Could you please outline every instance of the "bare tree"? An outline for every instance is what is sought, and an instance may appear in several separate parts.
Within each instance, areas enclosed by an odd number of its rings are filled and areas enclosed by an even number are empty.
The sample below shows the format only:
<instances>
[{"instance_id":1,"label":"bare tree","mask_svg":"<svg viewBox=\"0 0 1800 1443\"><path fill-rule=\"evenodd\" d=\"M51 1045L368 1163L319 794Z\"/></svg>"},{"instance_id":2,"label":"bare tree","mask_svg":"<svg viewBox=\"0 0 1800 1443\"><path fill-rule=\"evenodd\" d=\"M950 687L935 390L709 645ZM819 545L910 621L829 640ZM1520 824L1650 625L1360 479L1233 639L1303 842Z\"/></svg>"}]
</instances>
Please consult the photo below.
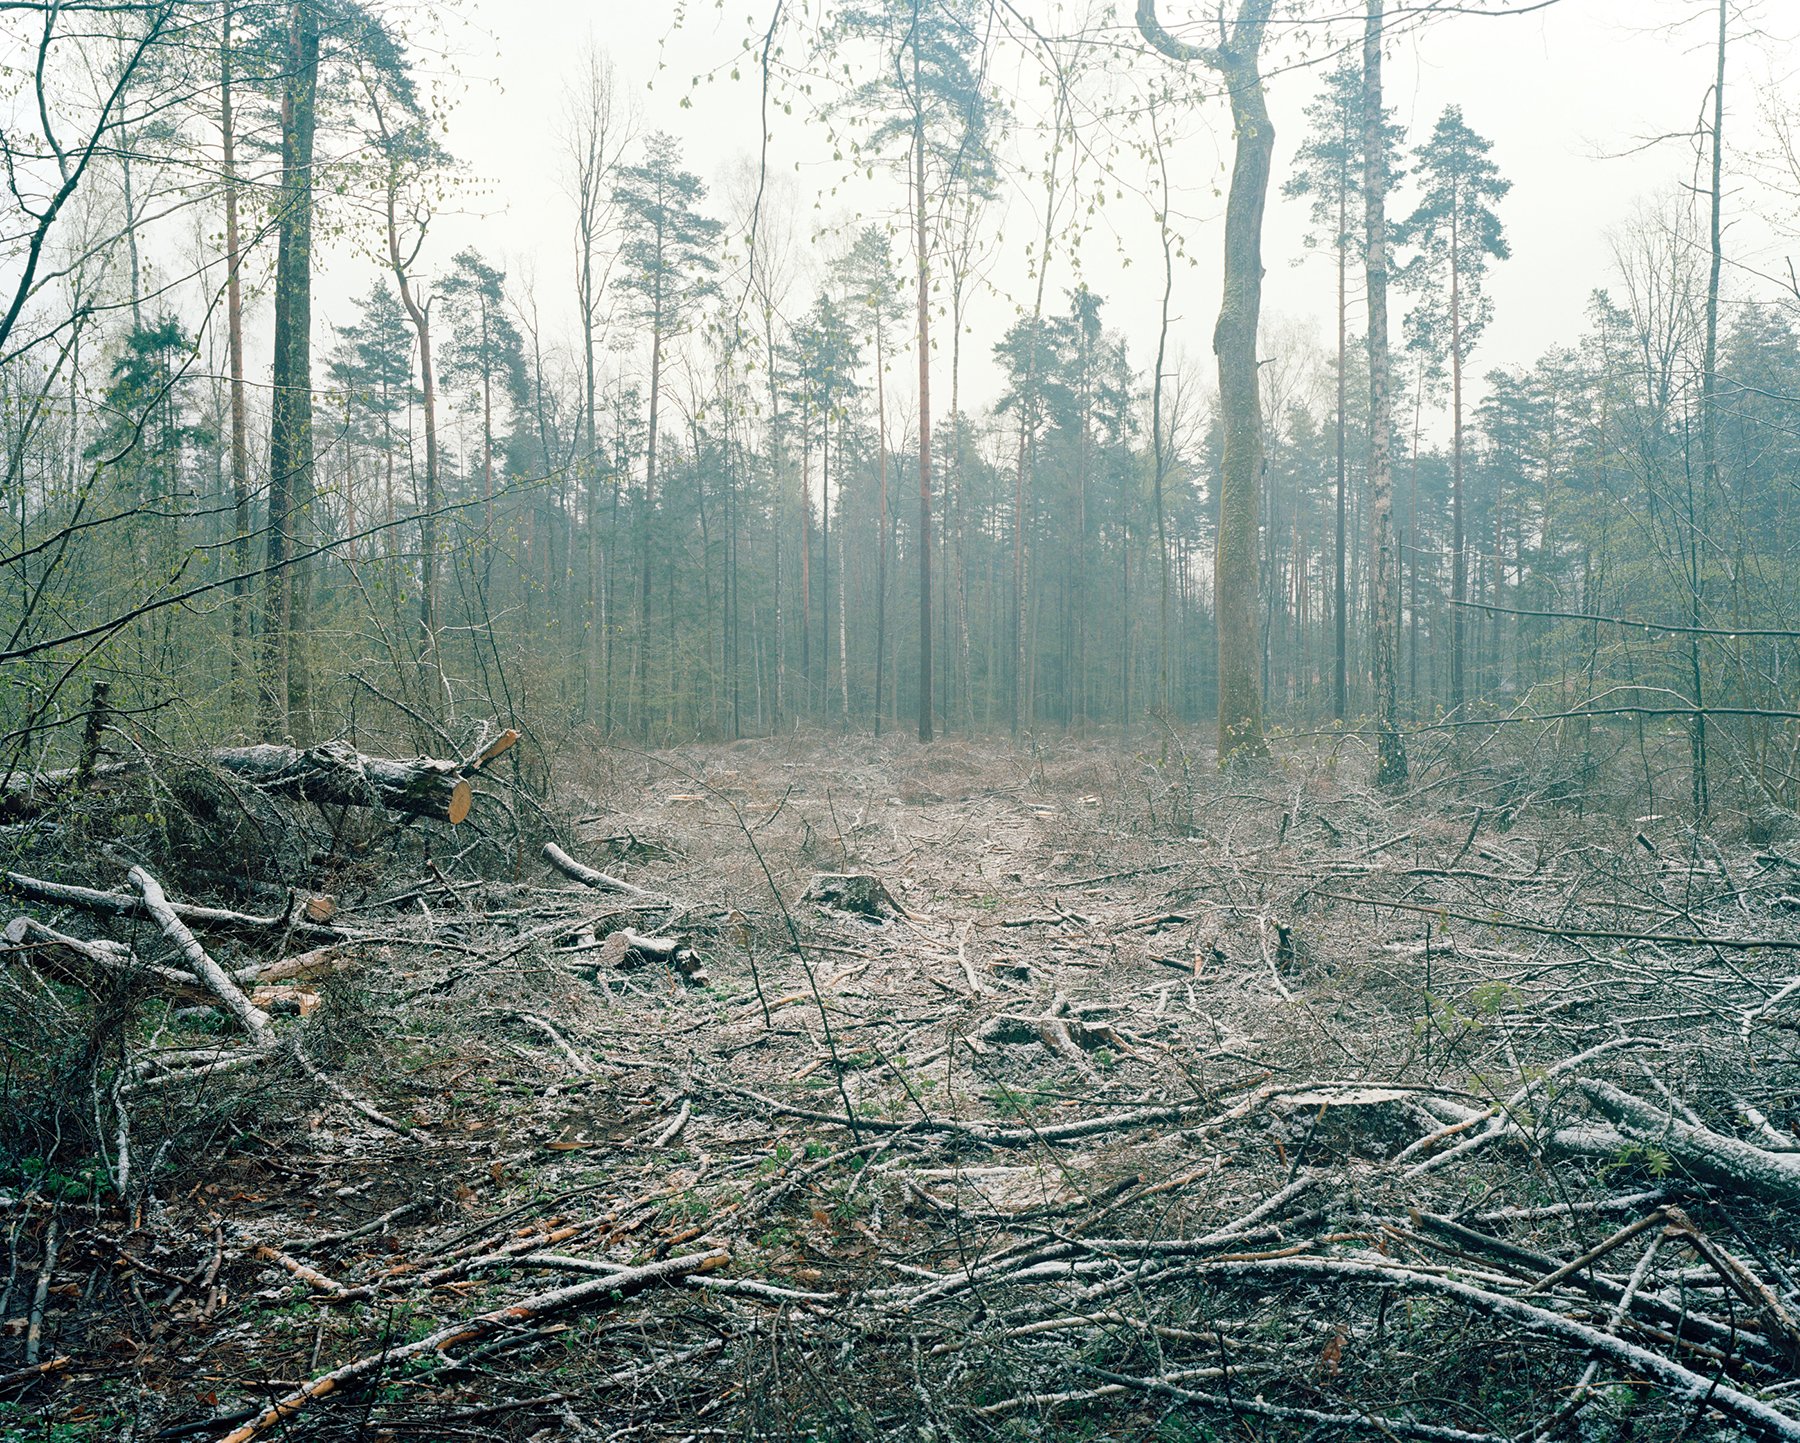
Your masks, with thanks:
<instances>
[{"instance_id":1,"label":"bare tree","mask_svg":"<svg viewBox=\"0 0 1800 1443\"><path fill-rule=\"evenodd\" d=\"M611 570L616 538L610 535L600 544L600 451L597 433L597 352L605 333L604 302L615 253L604 249L615 231L614 177L636 130L635 117L621 99L612 60L589 36L581 51L573 84L565 91L561 141L564 149L564 183L575 208L574 263L577 314L581 332L582 408L583 441L578 452L577 480L586 542L582 621L581 704L583 715L591 715L596 641L602 653L602 725L612 730L614 624Z\"/></svg>"},{"instance_id":2,"label":"bare tree","mask_svg":"<svg viewBox=\"0 0 1800 1443\"><path fill-rule=\"evenodd\" d=\"M1172 60L1202 63L1218 73L1228 92L1236 134L1236 149L1226 208L1223 298L1213 343L1219 366L1224 445L1215 568L1215 615L1218 637L1218 750L1221 763L1263 757L1267 750L1263 732L1256 597L1259 577L1259 494L1264 442L1256 357L1263 271L1261 248L1262 222L1272 168L1274 132L1267 110L1259 61L1274 0L1243 0L1236 19L1216 47L1195 46L1170 35L1157 20L1155 0L1138 0L1136 23L1147 42Z\"/></svg>"},{"instance_id":3,"label":"bare tree","mask_svg":"<svg viewBox=\"0 0 1800 1443\"><path fill-rule=\"evenodd\" d=\"M225 226L228 351L230 402L230 467L233 507L233 565L239 576L232 593L232 644L231 669L234 687L242 690L243 653L249 639L249 603L250 515L248 435L241 272L244 256L240 227L233 82L233 24L236 8L235 0L227 0L222 16L219 49L219 120L222 150L222 186Z\"/></svg>"},{"instance_id":4,"label":"bare tree","mask_svg":"<svg viewBox=\"0 0 1800 1443\"><path fill-rule=\"evenodd\" d=\"M375 129L381 172L381 227L387 262L404 308L417 336L425 450L423 488L418 507L420 560L419 589L420 653L418 667L423 701L427 711L435 711L443 691L436 605L437 522L441 497L436 373L433 357L429 297L421 299L414 272L429 229L433 209L425 179L443 158L417 115L411 112L409 93L393 93L378 74L365 74L363 83Z\"/></svg>"},{"instance_id":5,"label":"bare tree","mask_svg":"<svg viewBox=\"0 0 1800 1443\"><path fill-rule=\"evenodd\" d=\"M37 121L36 130L11 122L0 130L0 165L8 176L11 216L4 228L5 270L16 271L10 286L0 290L0 361L22 349L13 332L38 287L45 251L60 215L85 180L96 158L105 155L117 142L128 92L140 71L174 26L183 0L148 0L141 4L120 4L129 25L116 71L74 136L69 136L60 96L56 95L54 57L61 48L82 46L85 37L60 32L65 6L51 3L25 9L25 17L38 23L12 36L28 66L27 102Z\"/></svg>"}]
</instances>

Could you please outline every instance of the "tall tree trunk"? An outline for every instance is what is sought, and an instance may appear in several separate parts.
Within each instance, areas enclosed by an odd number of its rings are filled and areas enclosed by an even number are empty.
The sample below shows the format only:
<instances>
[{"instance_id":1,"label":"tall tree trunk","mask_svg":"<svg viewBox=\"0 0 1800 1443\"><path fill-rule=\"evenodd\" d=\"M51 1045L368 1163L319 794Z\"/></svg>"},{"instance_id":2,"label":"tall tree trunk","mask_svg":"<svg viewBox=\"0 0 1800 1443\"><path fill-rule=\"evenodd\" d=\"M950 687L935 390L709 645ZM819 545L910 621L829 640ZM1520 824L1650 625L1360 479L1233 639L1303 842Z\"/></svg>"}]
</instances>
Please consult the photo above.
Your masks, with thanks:
<instances>
[{"instance_id":1,"label":"tall tree trunk","mask_svg":"<svg viewBox=\"0 0 1800 1443\"><path fill-rule=\"evenodd\" d=\"M1035 362L1035 358L1028 367L1027 392L1020 404L1020 430L1013 491L1012 642L1012 682L1010 696L1010 730L1016 737L1022 720L1029 727L1031 718L1024 699L1026 644L1026 469L1031 440Z\"/></svg>"},{"instance_id":2,"label":"tall tree trunk","mask_svg":"<svg viewBox=\"0 0 1800 1443\"><path fill-rule=\"evenodd\" d=\"M741 626L739 580L739 509L736 492L737 468L742 459L741 449L733 447L728 417L726 450L727 568L724 597L725 629L724 649L729 669L730 698L733 740L742 739L741 652Z\"/></svg>"},{"instance_id":3,"label":"tall tree trunk","mask_svg":"<svg viewBox=\"0 0 1800 1443\"><path fill-rule=\"evenodd\" d=\"M494 528L493 443L493 419L491 371L484 360L482 376L483 436L483 450L484 554L491 559Z\"/></svg>"},{"instance_id":4,"label":"tall tree trunk","mask_svg":"<svg viewBox=\"0 0 1800 1443\"><path fill-rule=\"evenodd\" d=\"M795 710L810 709L812 704L811 681L811 526L810 459L811 454L810 407L803 396L801 423L801 460L799 492L800 568L798 611L801 635L800 665L803 702Z\"/></svg>"},{"instance_id":5,"label":"tall tree trunk","mask_svg":"<svg viewBox=\"0 0 1800 1443\"><path fill-rule=\"evenodd\" d=\"M1383 123L1381 53L1384 23L1383 0L1369 0L1364 41L1364 83L1363 112L1365 245L1370 393L1368 476L1371 518L1371 652L1377 735L1376 783L1384 788L1404 785L1408 771L1404 744L1397 727L1398 561L1392 514L1392 429L1387 305L1388 267L1385 206L1389 182L1386 132Z\"/></svg>"},{"instance_id":6,"label":"tall tree trunk","mask_svg":"<svg viewBox=\"0 0 1800 1443\"><path fill-rule=\"evenodd\" d=\"M440 462L436 414L436 387L428 307L420 304L412 285L407 260L401 251L398 213L400 177L396 141L386 130L385 120L377 108L377 121L389 157L385 214L388 259L403 306L413 326L418 341L420 388L425 444L424 493L419 499L420 590L419 602L420 642L419 677L423 703L427 711L434 714L443 691L436 622L436 565Z\"/></svg>"},{"instance_id":7,"label":"tall tree trunk","mask_svg":"<svg viewBox=\"0 0 1800 1443\"><path fill-rule=\"evenodd\" d=\"M1173 243L1168 221L1169 186L1162 137L1153 107L1152 124L1161 183L1159 216L1164 273L1159 315L1159 328L1152 391L1153 493L1159 565L1159 647L1158 704L1166 722L1171 705L1170 624L1171 561L1168 538L1165 491L1167 452L1163 421L1164 380L1173 282Z\"/></svg>"},{"instance_id":8,"label":"tall tree trunk","mask_svg":"<svg viewBox=\"0 0 1800 1443\"><path fill-rule=\"evenodd\" d=\"M141 331L143 327L142 302L142 270L137 209L133 175L132 137L122 122L118 127L117 136L121 176L124 227L128 261L128 297L133 331ZM120 103L122 114L125 107L125 96L121 92Z\"/></svg>"},{"instance_id":9,"label":"tall tree trunk","mask_svg":"<svg viewBox=\"0 0 1800 1443\"><path fill-rule=\"evenodd\" d=\"M1698 511L1703 515L1709 497L1716 494L1718 477L1716 395L1718 347L1718 313L1722 263L1722 129L1728 25L1728 0L1719 0L1712 124L1710 214L1710 265L1707 290L1702 387L1702 489ZM1688 501L1690 604L1689 664L1695 711L1691 732L1692 804L1697 815L1704 817L1711 807L1707 770L1706 703L1700 649L1704 584L1697 534L1700 524L1690 483Z\"/></svg>"},{"instance_id":10,"label":"tall tree trunk","mask_svg":"<svg viewBox=\"0 0 1800 1443\"><path fill-rule=\"evenodd\" d=\"M1466 698L1465 663L1465 617L1467 597L1467 549L1464 495L1464 457L1462 411L1462 336L1459 217L1454 207L1451 214L1450 297L1453 433L1452 474L1452 587L1451 710L1460 711Z\"/></svg>"},{"instance_id":11,"label":"tall tree trunk","mask_svg":"<svg viewBox=\"0 0 1800 1443\"><path fill-rule=\"evenodd\" d=\"M839 586L837 616L838 672L840 722L847 729L849 724L850 708L847 605L849 586L848 529L844 522L846 518L840 518L839 537ZM840 453L840 468L843 459ZM842 483L840 479L840 499Z\"/></svg>"},{"instance_id":12,"label":"tall tree trunk","mask_svg":"<svg viewBox=\"0 0 1800 1443\"><path fill-rule=\"evenodd\" d=\"M953 428L954 524L954 614L956 638L954 675L966 733L973 734L975 726L968 599L968 505L969 489L967 485L965 429L960 409L960 352L963 329L964 282L958 277L954 297L952 348L951 423ZM947 508L953 504L947 495ZM947 699L946 716L950 713Z\"/></svg>"},{"instance_id":13,"label":"tall tree trunk","mask_svg":"<svg viewBox=\"0 0 1800 1443\"><path fill-rule=\"evenodd\" d=\"M597 576L596 571L612 557L615 538L610 534L605 549L600 547L596 534L600 514L597 427L597 385L594 324L595 297L592 187L584 173L577 224L580 251L577 272L583 359L583 418L586 436L577 476L587 520L586 562L581 640L581 711L584 719L591 718L593 676L596 644L604 649L606 658L601 705L603 733L610 735L613 726L609 576Z\"/></svg>"},{"instance_id":14,"label":"tall tree trunk","mask_svg":"<svg viewBox=\"0 0 1800 1443\"><path fill-rule=\"evenodd\" d=\"M241 273L242 256L239 224L233 88L232 38L233 5L227 5L223 16L220 55L220 114L227 264L227 312L230 403L230 458L233 510L233 568L237 578L232 587L231 630L232 639L231 674L233 690L241 706L246 700L246 648L249 642L250 496Z\"/></svg>"},{"instance_id":15,"label":"tall tree trunk","mask_svg":"<svg viewBox=\"0 0 1800 1443\"><path fill-rule=\"evenodd\" d=\"M831 399L829 384L822 399L821 420L821 624L819 632L821 657L820 716L828 710L831 690L831 550L830 546L831 468Z\"/></svg>"},{"instance_id":16,"label":"tall tree trunk","mask_svg":"<svg viewBox=\"0 0 1800 1443\"><path fill-rule=\"evenodd\" d=\"M1136 17L1140 31L1159 51L1181 61L1201 60L1220 74L1228 90L1237 138L1226 210L1223 297L1213 343L1219 365L1223 446L1220 509L1215 557L1215 616L1218 638L1218 752L1221 765L1266 756L1259 677L1260 642L1256 600L1260 563L1259 493L1264 447L1257 354L1262 278L1261 234L1274 148L1274 131L1268 114L1259 67L1260 51L1273 0L1244 0L1227 42L1215 49L1186 45L1164 31L1156 19L1154 0L1139 0Z\"/></svg>"},{"instance_id":17,"label":"tall tree trunk","mask_svg":"<svg viewBox=\"0 0 1800 1443\"><path fill-rule=\"evenodd\" d=\"M913 56L915 245L917 254L917 329L919 400L918 446L920 522L919 548L920 554L918 736L923 743L933 739L931 548L932 473L930 419L930 341L929 296L930 264L928 247L924 117L918 45L918 0L914 0Z\"/></svg>"},{"instance_id":18,"label":"tall tree trunk","mask_svg":"<svg viewBox=\"0 0 1800 1443\"><path fill-rule=\"evenodd\" d=\"M878 313L875 332L878 427L878 468L879 508L876 589L876 637L874 715L874 733L880 737L883 719L884 685L886 679L887 605L886 577L890 524L888 484L888 454L886 442L884 329Z\"/></svg>"},{"instance_id":19,"label":"tall tree trunk","mask_svg":"<svg viewBox=\"0 0 1800 1443\"><path fill-rule=\"evenodd\" d=\"M647 422L645 481L640 532L640 567L639 634L637 638L635 700L643 735L649 736L649 699L647 693L652 581L651 538L655 506L663 326L660 308L653 321L649 403Z\"/></svg>"},{"instance_id":20,"label":"tall tree trunk","mask_svg":"<svg viewBox=\"0 0 1800 1443\"><path fill-rule=\"evenodd\" d=\"M782 720L786 681L782 589L783 580L781 499L784 452L782 442L778 360L773 328L772 310L764 305L765 374L769 395L768 447L770 475L774 498L771 534L772 558L772 677L769 727L771 731L779 730Z\"/></svg>"},{"instance_id":21,"label":"tall tree trunk","mask_svg":"<svg viewBox=\"0 0 1800 1443\"><path fill-rule=\"evenodd\" d=\"M1407 621L1408 643L1408 691L1410 708L1415 717L1419 712L1419 685L1418 670L1420 627L1420 607L1419 570L1421 555L1418 518L1419 462L1425 369L1422 365L1418 374L1410 455L1409 509L1406 544L1402 549L1410 594L1410 603Z\"/></svg>"},{"instance_id":22,"label":"tall tree trunk","mask_svg":"<svg viewBox=\"0 0 1800 1443\"><path fill-rule=\"evenodd\" d=\"M285 732L303 745L312 741L306 632L309 566L295 559L307 544L306 527L312 500L312 407L310 355L313 160L319 44L318 17L309 0L297 0L289 9L287 75L282 106L282 176L274 305L274 358L272 380L270 484L262 718L264 735Z\"/></svg>"},{"instance_id":23,"label":"tall tree trunk","mask_svg":"<svg viewBox=\"0 0 1800 1443\"><path fill-rule=\"evenodd\" d=\"M1020 405L1020 440L1014 480L1014 513L1012 603L1012 683L1010 699L1010 731L1016 736L1022 721L1028 727L1035 720L1029 685L1028 653L1030 590L1027 514L1027 467L1035 478L1039 336L1046 282L1055 234L1059 176L1056 158L1061 147L1053 145L1047 169L1044 226L1040 243L1032 321L1032 342L1028 356L1025 392ZM1068 121L1067 86L1059 86L1055 134L1060 138Z\"/></svg>"},{"instance_id":24,"label":"tall tree trunk","mask_svg":"<svg viewBox=\"0 0 1800 1443\"><path fill-rule=\"evenodd\" d=\"M1121 698L1119 719L1122 731L1128 730L1132 715L1132 689L1131 560L1132 543L1130 517L1127 511L1121 548L1122 566L1122 586L1119 622L1120 632L1120 674Z\"/></svg>"},{"instance_id":25,"label":"tall tree trunk","mask_svg":"<svg viewBox=\"0 0 1800 1443\"><path fill-rule=\"evenodd\" d=\"M1348 175L1341 176L1337 257L1337 377L1334 617L1334 648L1332 698L1332 715L1341 722L1347 716L1348 608L1346 582L1347 424L1347 341Z\"/></svg>"}]
</instances>

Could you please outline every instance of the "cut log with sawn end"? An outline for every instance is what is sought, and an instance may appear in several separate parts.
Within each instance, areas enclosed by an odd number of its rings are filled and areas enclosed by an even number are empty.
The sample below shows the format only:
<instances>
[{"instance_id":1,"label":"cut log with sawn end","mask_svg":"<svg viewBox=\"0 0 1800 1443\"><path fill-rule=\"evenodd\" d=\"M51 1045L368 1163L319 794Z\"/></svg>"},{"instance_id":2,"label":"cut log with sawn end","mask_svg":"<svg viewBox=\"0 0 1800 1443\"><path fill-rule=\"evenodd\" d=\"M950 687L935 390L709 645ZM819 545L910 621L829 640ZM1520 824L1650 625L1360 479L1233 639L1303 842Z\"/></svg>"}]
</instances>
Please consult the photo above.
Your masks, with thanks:
<instances>
[{"instance_id":1,"label":"cut log with sawn end","mask_svg":"<svg viewBox=\"0 0 1800 1443\"><path fill-rule=\"evenodd\" d=\"M269 794L324 804L369 807L457 824L467 818L474 799L470 777L520 741L520 732L509 728L469 757L455 760L432 758L394 759L364 755L345 742L333 740L308 749L270 743L214 749L203 754L204 762ZM143 771L145 759L96 766L84 774L75 768L0 782L0 819L26 819L38 815L83 786Z\"/></svg>"},{"instance_id":2,"label":"cut log with sawn end","mask_svg":"<svg viewBox=\"0 0 1800 1443\"><path fill-rule=\"evenodd\" d=\"M472 803L472 787L468 774L499 753L492 745L474 759L455 761L422 757L403 760L366 756L343 742L331 741L306 750L272 744L217 749L208 759L223 771L269 793L317 803L380 807L386 810L459 824L468 816Z\"/></svg>"}]
</instances>

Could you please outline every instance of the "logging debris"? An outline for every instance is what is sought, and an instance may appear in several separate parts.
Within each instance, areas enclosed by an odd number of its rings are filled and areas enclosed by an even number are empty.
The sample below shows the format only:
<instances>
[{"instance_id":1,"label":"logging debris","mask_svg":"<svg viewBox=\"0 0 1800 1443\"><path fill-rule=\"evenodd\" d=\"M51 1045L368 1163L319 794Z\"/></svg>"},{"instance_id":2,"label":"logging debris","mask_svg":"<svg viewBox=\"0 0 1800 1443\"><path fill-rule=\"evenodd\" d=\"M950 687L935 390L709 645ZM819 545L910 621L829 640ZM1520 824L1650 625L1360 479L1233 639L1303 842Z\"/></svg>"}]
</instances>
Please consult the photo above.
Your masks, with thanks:
<instances>
[{"instance_id":1,"label":"logging debris","mask_svg":"<svg viewBox=\"0 0 1800 1443\"><path fill-rule=\"evenodd\" d=\"M999 748L802 738L574 766L548 817L587 818L532 835L480 798L460 826L425 814L387 832L334 835L311 803L253 788L304 839L270 853L297 861L242 911L215 867L125 834L114 851L8 853L0 1025L12 1077L0 1214L12 1331L0 1338L0 1417L142 1438L573 1437L603 1420L620 1440L698 1437L1208 1437L1248 1424L1264 1439L1800 1439L1800 984L1792 952L1754 939L1791 936L1792 867L1748 835L1696 837L1678 822L1528 810L1511 787L1504 824L1480 776L1424 773L1412 801L1379 796L1323 751L1265 773L1212 777L1093 743L1041 744L1030 761ZM880 926L836 884L847 877L880 887ZM295 904L312 894L337 900L324 921ZM66 1089L60 1111L22 1088Z\"/></svg>"}]
</instances>

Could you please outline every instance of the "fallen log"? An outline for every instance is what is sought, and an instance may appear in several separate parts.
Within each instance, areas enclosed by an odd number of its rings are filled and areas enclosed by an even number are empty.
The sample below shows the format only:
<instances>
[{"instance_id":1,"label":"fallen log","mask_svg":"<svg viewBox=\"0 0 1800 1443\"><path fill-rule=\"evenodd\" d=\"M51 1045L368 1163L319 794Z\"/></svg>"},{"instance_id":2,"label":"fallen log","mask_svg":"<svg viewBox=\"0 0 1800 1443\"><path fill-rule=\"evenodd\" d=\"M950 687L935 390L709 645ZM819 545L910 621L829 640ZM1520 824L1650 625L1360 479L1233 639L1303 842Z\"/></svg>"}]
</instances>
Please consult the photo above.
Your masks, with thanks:
<instances>
[{"instance_id":1,"label":"fallen log","mask_svg":"<svg viewBox=\"0 0 1800 1443\"><path fill-rule=\"evenodd\" d=\"M272 744L215 748L199 758L224 773L271 794L324 804L379 807L397 813L459 823L467 817L473 800L469 777L515 745L521 734L509 729L469 757L452 760L432 758L395 759L364 755L346 743L333 740L308 749ZM0 786L0 818L14 820L32 817L71 792L103 779L110 780L147 769L148 758L8 778Z\"/></svg>"},{"instance_id":2,"label":"fallen log","mask_svg":"<svg viewBox=\"0 0 1800 1443\"><path fill-rule=\"evenodd\" d=\"M706 985L707 977L698 955L675 938L645 935L626 928L610 932L601 944L595 965L597 969L627 969L659 961L696 985Z\"/></svg>"},{"instance_id":3,"label":"fallen log","mask_svg":"<svg viewBox=\"0 0 1800 1443\"><path fill-rule=\"evenodd\" d=\"M68 795L96 788L100 783L110 783L142 768L142 762L134 760L96 764L85 771L79 767L60 768L38 774L14 774L0 781L0 821L18 823L39 816Z\"/></svg>"},{"instance_id":4,"label":"fallen log","mask_svg":"<svg viewBox=\"0 0 1800 1443\"><path fill-rule=\"evenodd\" d=\"M342 929L309 919L313 894L297 892L295 906L289 912L261 915L188 903L170 902L170 910L187 925L253 933L292 931L296 934L339 939L345 935ZM19 872L9 871L0 874L0 890L37 901L76 907L113 916L146 917L150 915L141 897L37 878Z\"/></svg>"},{"instance_id":5,"label":"fallen log","mask_svg":"<svg viewBox=\"0 0 1800 1443\"><path fill-rule=\"evenodd\" d=\"M234 974L239 982L262 986L316 980L336 975L357 965L357 958L347 954L338 945L328 945L295 956L239 970Z\"/></svg>"},{"instance_id":6,"label":"fallen log","mask_svg":"<svg viewBox=\"0 0 1800 1443\"><path fill-rule=\"evenodd\" d=\"M472 788L462 762L428 758L399 760L367 756L340 742L330 742L305 750L272 744L216 749L206 758L217 768L268 793L317 803L380 807L390 811L458 823L466 819L472 803Z\"/></svg>"},{"instance_id":7,"label":"fallen log","mask_svg":"<svg viewBox=\"0 0 1800 1443\"><path fill-rule=\"evenodd\" d=\"M553 842L546 842L543 847L543 855L549 862L566 876L598 890L614 892L647 900L656 900L653 894L644 889L579 862Z\"/></svg>"},{"instance_id":8,"label":"fallen log","mask_svg":"<svg viewBox=\"0 0 1800 1443\"><path fill-rule=\"evenodd\" d=\"M1588 1080L1577 1084L1578 1091L1630 1141L1656 1147L1693 1175L1732 1187L1777 1197L1792 1206L1800 1204L1800 1159L1790 1154L1774 1153L1713 1130L1691 1124L1600 1080Z\"/></svg>"}]
</instances>

